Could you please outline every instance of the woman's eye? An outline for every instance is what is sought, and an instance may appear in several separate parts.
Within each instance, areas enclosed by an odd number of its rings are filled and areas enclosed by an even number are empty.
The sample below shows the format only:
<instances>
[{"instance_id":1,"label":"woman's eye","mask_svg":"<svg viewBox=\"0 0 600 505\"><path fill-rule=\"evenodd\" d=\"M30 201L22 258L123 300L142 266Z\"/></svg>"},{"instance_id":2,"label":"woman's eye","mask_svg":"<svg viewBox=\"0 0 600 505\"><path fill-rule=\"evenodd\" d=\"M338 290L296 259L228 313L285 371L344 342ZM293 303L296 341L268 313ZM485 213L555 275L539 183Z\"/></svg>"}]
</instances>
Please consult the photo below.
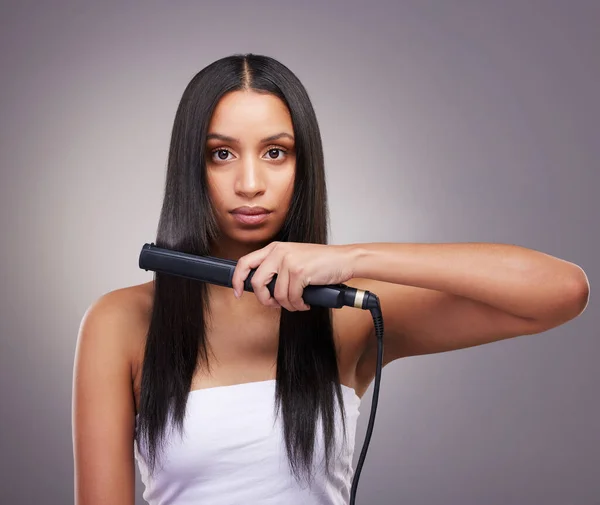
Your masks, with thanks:
<instances>
[{"instance_id":1,"label":"woman's eye","mask_svg":"<svg viewBox=\"0 0 600 505\"><path fill-rule=\"evenodd\" d=\"M276 157L272 156L275 155L279 152L283 154L282 155L286 153L282 149L276 148L271 148L273 149L269 149L267 153L268 154L270 159L272 159L276 160L281 158L283 156L274 156Z\"/></svg>"},{"instance_id":2,"label":"woman's eye","mask_svg":"<svg viewBox=\"0 0 600 505\"><path fill-rule=\"evenodd\" d=\"M219 160L224 161L225 161L229 158L227 158L228 154L230 154L230 151L226 149L218 149L214 151L213 152L213 159L215 154L217 155Z\"/></svg>"}]
</instances>

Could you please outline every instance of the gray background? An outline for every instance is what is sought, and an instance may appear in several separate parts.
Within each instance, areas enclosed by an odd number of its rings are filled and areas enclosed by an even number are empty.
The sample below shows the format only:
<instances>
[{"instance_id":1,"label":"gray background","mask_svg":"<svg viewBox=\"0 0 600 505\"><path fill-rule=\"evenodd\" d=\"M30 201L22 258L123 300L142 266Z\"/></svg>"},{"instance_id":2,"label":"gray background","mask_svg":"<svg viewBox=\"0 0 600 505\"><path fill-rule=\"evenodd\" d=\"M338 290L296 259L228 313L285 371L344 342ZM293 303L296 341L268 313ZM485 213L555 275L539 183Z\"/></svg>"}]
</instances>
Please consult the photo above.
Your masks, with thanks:
<instances>
[{"instance_id":1,"label":"gray background","mask_svg":"<svg viewBox=\"0 0 600 505\"><path fill-rule=\"evenodd\" d=\"M375 242L505 242L540 250L577 263L585 269L593 286L599 274L600 104L600 1L509 1L249 2L55 2L3 2L0 28L1 228L0 299L1 491L3 504L72 504L71 380L77 330L83 313L92 301L109 290L150 280L151 273L138 270L137 259L142 244L153 239L160 209L170 131L181 92L194 74L215 59L237 52L268 54L288 65L305 84L316 108L324 140L332 222L332 243ZM375 431L359 487L359 504L600 504L599 312L593 301L577 320L548 332L454 352L404 359L385 368ZM362 403L355 462L362 446L373 388L368 389Z\"/></svg>"}]
</instances>

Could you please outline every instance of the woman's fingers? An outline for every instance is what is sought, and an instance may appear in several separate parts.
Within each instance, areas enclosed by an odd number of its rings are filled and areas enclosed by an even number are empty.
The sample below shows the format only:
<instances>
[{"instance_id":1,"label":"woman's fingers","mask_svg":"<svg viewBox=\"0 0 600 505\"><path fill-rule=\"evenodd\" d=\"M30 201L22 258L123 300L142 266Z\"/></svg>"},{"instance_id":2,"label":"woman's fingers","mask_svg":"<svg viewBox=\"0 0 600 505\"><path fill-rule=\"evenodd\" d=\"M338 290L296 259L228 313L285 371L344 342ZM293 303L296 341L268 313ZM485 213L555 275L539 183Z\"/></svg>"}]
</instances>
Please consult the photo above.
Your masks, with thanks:
<instances>
[{"instance_id":1,"label":"woman's fingers","mask_svg":"<svg viewBox=\"0 0 600 505\"><path fill-rule=\"evenodd\" d=\"M247 278L251 270L259 267L268 256L269 256L276 246L277 242L272 242L271 244L261 249L252 252L244 256L238 260L232 279L232 286L238 298L242 295L244 288L244 282Z\"/></svg>"},{"instance_id":2,"label":"woman's fingers","mask_svg":"<svg viewBox=\"0 0 600 505\"><path fill-rule=\"evenodd\" d=\"M295 310L301 310L303 311L311 309L304 301L302 297L304 289L309 283L309 279L305 280L301 272L292 272L287 269L289 278L288 300Z\"/></svg>"},{"instance_id":3,"label":"woman's fingers","mask_svg":"<svg viewBox=\"0 0 600 505\"><path fill-rule=\"evenodd\" d=\"M295 310L293 306L290 302L288 298L289 282L289 271L284 268L277 273L277 278L275 283L274 296L276 302L287 310L291 311Z\"/></svg>"}]
</instances>

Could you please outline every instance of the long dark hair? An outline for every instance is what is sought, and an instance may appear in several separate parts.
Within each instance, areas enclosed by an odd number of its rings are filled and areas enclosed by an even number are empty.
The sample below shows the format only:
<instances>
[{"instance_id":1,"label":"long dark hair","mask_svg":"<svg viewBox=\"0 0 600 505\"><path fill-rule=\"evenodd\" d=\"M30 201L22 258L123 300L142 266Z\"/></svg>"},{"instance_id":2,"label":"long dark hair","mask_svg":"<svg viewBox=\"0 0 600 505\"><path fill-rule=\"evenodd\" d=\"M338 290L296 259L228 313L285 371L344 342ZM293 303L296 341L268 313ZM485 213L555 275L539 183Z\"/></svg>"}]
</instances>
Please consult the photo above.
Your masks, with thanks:
<instances>
[{"instance_id":1,"label":"long dark hair","mask_svg":"<svg viewBox=\"0 0 600 505\"><path fill-rule=\"evenodd\" d=\"M157 246L200 255L208 255L212 241L218 239L219 232L207 191L205 157L205 142L211 116L220 98L228 92L248 89L277 96L287 105L292 118L296 150L296 172L292 202L284 224L273 240L326 244L328 239L328 213L323 151L317 119L307 92L299 80L286 66L271 57L249 54L237 54L214 61L194 76L184 91L175 116L169 153L164 199L155 242ZM166 425L170 419L182 431L188 395L194 373L198 366L209 367L205 327L205 320L210 310L206 283L155 273L154 301L144 354L136 442L146 448L148 466L152 474L163 443ZM312 306L308 311L291 312L281 308L276 376L276 407L282 414L285 444L291 471L297 479L303 476L311 478L317 425L321 418L327 472L330 465L335 442L335 398L339 404L345 442L346 433L343 397L340 382L330 309Z\"/></svg>"}]
</instances>

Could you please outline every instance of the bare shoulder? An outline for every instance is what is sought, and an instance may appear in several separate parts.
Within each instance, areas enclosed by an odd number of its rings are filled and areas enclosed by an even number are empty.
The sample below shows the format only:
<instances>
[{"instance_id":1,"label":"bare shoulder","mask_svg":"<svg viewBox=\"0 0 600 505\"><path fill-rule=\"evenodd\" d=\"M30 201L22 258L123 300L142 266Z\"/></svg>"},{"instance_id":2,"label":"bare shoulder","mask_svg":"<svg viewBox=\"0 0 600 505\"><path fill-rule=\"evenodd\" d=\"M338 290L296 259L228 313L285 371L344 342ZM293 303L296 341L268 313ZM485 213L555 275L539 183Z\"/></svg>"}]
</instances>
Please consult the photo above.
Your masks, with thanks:
<instances>
[{"instance_id":1,"label":"bare shoulder","mask_svg":"<svg viewBox=\"0 0 600 505\"><path fill-rule=\"evenodd\" d=\"M74 392L84 388L92 389L103 383L108 374L128 374L122 380L127 380L129 397L133 389L133 385L137 376L140 359L143 353L151 311L153 295L153 282L116 289L104 294L92 302L83 315L78 332L74 373Z\"/></svg>"},{"instance_id":2,"label":"bare shoulder","mask_svg":"<svg viewBox=\"0 0 600 505\"><path fill-rule=\"evenodd\" d=\"M82 336L88 333L86 329L90 330L99 329L102 333L102 340L108 345L119 348L129 361L134 365L141 346L143 347L152 305L152 295L153 283L149 282L117 289L104 294L92 303L85 312L81 324Z\"/></svg>"}]
</instances>

